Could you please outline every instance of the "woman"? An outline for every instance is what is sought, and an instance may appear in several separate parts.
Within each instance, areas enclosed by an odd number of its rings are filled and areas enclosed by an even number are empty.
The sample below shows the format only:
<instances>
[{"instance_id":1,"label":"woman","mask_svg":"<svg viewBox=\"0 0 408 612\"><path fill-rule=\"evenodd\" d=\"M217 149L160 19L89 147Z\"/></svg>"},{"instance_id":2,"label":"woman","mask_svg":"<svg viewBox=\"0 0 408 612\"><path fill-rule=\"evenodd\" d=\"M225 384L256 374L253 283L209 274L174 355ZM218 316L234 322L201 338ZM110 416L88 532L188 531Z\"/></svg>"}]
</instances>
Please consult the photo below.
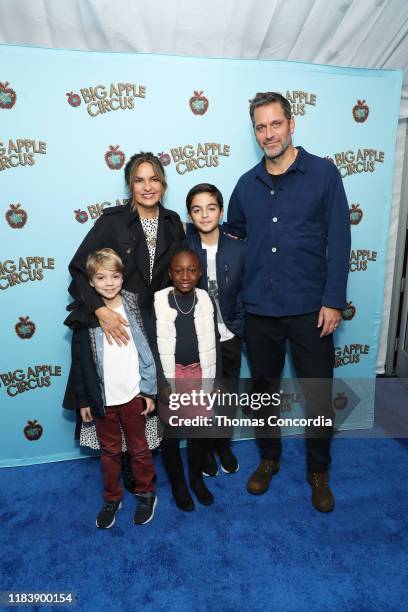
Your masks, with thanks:
<instances>
[{"instance_id":1,"label":"woman","mask_svg":"<svg viewBox=\"0 0 408 612\"><path fill-rule=\"evenodd\" d=\"M75 301L69 308L72 312L65 322L69 326L96 324L95 315L109 342L115 341L119 344L128 340L125 322L122 318L104 305L100 297L88 283L85 264L89 254L101 248L109 247L117 252L125 264L124 289L138 293L141 305L151 310L154 292L169 285L168 266L175 248L186 237L178 213L164 208L161 202L167 189L167 183L163 167L158 158L151 153L141 153L132 156L125 168L125 179L132 197L127 205L107 208L84 239L69 265L69 271L73 279L68 290Z\"/></svg>"},{"instance_id":2,"label":"woman","mask_svg":"<svg viewBox=\"0 0 408 612\"><path fill-rule=\"evenodd\" d=\"M120 315L104 305L102 299L89 284L86 269L86 262L88 255L102 248L111 248L118 253L125 266L123 289L139 294L139 305L146 310L151 310L155 292L168 286L170 281L168 274L169 263L176 247L185 237L183 226L177 213L173 211L165 209L161 203L167 188L167 184L164 169L158 158L151 153L140 153L132 156L125 168L125 179L132 197L126 206L119 206L106 209L84 239L69 265L72 281L68 290L75 301L68 308L71 312L64 324L72 328L97 326L101 327L109 343L116 342L119 346L129 340L128 324ZM124 482L127 489L133 492L134 484L127 453L122 455L122 463ZM66 400L71 390L70 381L68 383Z\"/></svg>"}]
</instances>

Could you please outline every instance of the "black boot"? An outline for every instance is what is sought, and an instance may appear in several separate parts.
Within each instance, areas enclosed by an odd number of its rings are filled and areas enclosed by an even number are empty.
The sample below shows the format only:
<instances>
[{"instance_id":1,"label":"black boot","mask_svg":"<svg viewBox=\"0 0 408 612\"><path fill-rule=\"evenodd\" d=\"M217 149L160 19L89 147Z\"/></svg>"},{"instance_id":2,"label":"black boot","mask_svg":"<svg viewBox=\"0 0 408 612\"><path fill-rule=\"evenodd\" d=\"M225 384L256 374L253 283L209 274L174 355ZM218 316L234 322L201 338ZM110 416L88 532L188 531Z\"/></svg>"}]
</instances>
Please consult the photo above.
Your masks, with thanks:
<instances>
[{"instance_id":1,"label":"black boot","mask_svg":"<svg viewBox=\"0 0 408 612\"><path fill-rule=\"evenodd\" d=\"M184 470L181 458L178 439L169 439L163 439L161 444L162 454L164 465L170 481L172 490L173 497L178 508L184 511L192 511L196 507L188 489L184 474Z\"/></svg>"},{"instance_id":2,"label":"black boot","mask_svg":"<svg viewBox=\"0 0 408 612\"><path fill-rule=\"evenodd\" d=\"M211 505L214 501L214 497L207 487L204 482L202 473L204 456L206 448L205 443L207 441L200 439L188 439L188 454L190 478L190 486L192 490L196 495L199 502L204 505Z\"/></svg>"}]
</instances>

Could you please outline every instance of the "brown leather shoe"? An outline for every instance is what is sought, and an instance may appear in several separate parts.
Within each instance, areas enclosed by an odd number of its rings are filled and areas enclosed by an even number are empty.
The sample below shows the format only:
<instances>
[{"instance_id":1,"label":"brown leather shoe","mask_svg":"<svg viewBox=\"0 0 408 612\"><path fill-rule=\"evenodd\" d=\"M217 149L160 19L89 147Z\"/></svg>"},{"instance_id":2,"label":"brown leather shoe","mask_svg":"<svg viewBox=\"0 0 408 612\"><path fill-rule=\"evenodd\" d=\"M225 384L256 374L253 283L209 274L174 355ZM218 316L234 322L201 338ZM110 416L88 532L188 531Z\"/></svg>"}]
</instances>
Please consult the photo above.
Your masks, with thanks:
<instances>
[{"instance_id":1,"label":"brown leather shoe","mask_svg":"<svg viewBox=\"0 0 408 612\"><path fill-rule=\"evenodd\" d=\"M307 479L312 488L312 503L315 509L321 512L330 512L334 510L335 500L332 492L329 486L329 476L328 472L319 473L315 472L308 472Z\"/></svg>"},{"instance_id":2,"label":"brown leather shoe","mask_svg":"<svg viewBox=\"0 0 408 612\"><path fill-rule=\"evenodd\" d=\"M264 459L262 459L255 472L250 477L247 484L247 491L252 494L257 495L263 494L268 490L270 482L273 476L279 471L280 465L279 461Z\"/></svg>"}]
</instances>

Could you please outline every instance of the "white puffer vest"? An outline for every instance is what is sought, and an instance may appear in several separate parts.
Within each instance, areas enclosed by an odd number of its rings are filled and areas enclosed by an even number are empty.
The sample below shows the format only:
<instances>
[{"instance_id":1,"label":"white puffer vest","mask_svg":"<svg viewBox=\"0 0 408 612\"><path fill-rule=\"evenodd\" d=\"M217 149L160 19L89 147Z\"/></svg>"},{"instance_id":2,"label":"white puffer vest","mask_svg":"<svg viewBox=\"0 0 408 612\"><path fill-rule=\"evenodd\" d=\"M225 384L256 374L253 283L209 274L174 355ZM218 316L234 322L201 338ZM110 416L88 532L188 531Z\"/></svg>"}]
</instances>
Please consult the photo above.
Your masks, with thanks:
<instances>
[{"instance_id":1,"label":"white puffer vest","mask_svg":"<svg viewBox=\"0 0 408 612\"><path fill-rule=\"evenodd\" d=\"M196 303L194 311L194 321L198 344L199 358L202 371L202 379L211 382L216 378L216 341L214 325L214 313L213 304L206 290L196 288ZM164 374L171 384L175 378L175 361L176 333L175 320L177 316L184 316L169 305L169 295L173 290L173 286L154 293L154 306L156 317L157 341L158 349Z\"/></svg>"}]
</instances>

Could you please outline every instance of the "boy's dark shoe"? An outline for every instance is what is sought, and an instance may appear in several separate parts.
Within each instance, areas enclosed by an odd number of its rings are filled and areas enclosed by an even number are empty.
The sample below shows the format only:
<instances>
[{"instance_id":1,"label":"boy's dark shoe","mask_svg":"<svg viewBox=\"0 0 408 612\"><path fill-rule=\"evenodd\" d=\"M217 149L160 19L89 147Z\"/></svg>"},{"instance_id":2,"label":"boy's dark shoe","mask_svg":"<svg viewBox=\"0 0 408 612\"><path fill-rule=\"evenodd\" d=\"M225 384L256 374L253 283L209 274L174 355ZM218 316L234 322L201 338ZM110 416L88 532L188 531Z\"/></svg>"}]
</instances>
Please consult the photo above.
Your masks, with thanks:
<instances>
[{"instance_id":1,"label":"boy's dark shoe","mask_svg":"<svg viewBox=\"0 0 408 612\"><path fill-rule=\"evenodd\" d=\"M121 468L122 474L123 484L127 491L133 494L135 490L135 481L133 475L131 464L131 458L128 452L122 452L121 455Z\"/></svg>"},{"instance_id":2,"label":"boy's dark shoe","mask_svg":"<svg viewBox=\"0 0 408 612\"><path fill-rule=\"evenodd\" d=\"M203 463L203 467L202 471L203 475L211 477L217 476L219 471L218 466L215 459L213 451L209 448L205 453Z\"/></svg>"},{"instance_id":3,"label":"boy's dark shoe","mask_svg":"<svg viewBox=\"0 0 408 612\"><path fill-rule=\"evenodd\" d=\"M221 464L221 468L223 472L231 474L236 473L239 469L239 464L229 445L224 444L216 448L217 452L220 459Z\"/></svg>"},{"instance_id":4,"label":"boy's dark shoe","mask_svg":"<svg viewBox=\"0 0 408 612\"><path fill-rule=\"evenodd\" d=\"M153 519L154 514L157 503L157 497L155 493L151 492L145 493L139 493L135 495L137 501L137 505L136 510L134 516L134 523L139 525L143 525L149 522Z\"/></svg>"},{"instance_id":5,"label":"boy's dark shoe","mask_svg":"<svg viewBox=\"0 0 408 612\"><path fill-rule=\"evenodd\" d=\"M267 459L262 459L255 472L250 477L247 484L247 491L252 494L257 495L264 494L268 490L271 479L279 471L280 465L279 461Z\"/></svg>"},{"instance_id":6,"label":"boy's dark shoe","mask_svg":"<svg viewBox=\"0 0 408 612\"><path fill-rule=\"evenodd\" d=\"M190 486L192 490L196 495L199 502L204 505L210 505L214 503L214 498L212 494L206 486L203 480L202 476L194 479L190 481Z\"/></svg>"},{"instance_id":7,"label":"boy's dark shoe","mask_svg":"<svg viewBox=\"0 0 408 612\"><path fill-rule=\"evenodd\" d=\"M101 529L107 529L113 526L115 522L115 516L117 512L121 509L121 500L116 501L109 501L105 502L103 508L99 513L96 520L96 526Z\"/></svg>"},{"instance_id":8,"label":"boy's dark shoe","mask_svg":"<svg viewBox=\"0 0 408 612\"><path fill-rule=\"evenodd\" d=\"M319 473L317 472L308 472L307 479L312 488L312 503L315 509L321 512L330 512L334 510L335 500L332 492L329 486L329 476L328 472Z\"/></svg>"},{"instance_id":9,"label":"boy's dark shoe","mask_svg":"<svg viewBox=\"0 0 408 612\"><path fill-rule=\"evenodd\" d=\"M192 511L195 509L195 505L185 482L185 481L177 484L172 487L172 493L176 504L179 509L183 511Z\"/></svg>"}]
</instances>

